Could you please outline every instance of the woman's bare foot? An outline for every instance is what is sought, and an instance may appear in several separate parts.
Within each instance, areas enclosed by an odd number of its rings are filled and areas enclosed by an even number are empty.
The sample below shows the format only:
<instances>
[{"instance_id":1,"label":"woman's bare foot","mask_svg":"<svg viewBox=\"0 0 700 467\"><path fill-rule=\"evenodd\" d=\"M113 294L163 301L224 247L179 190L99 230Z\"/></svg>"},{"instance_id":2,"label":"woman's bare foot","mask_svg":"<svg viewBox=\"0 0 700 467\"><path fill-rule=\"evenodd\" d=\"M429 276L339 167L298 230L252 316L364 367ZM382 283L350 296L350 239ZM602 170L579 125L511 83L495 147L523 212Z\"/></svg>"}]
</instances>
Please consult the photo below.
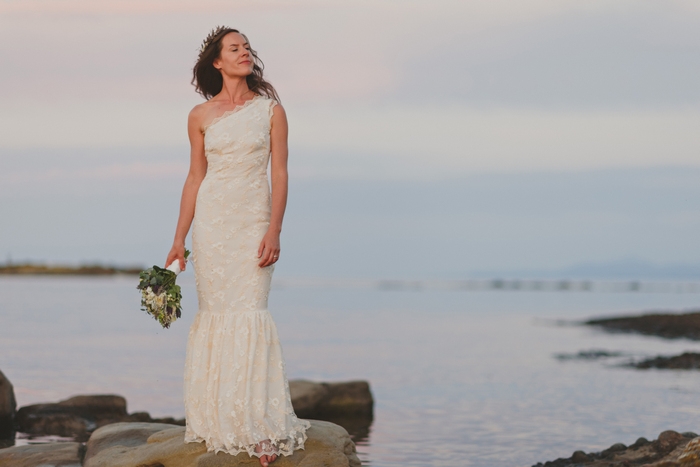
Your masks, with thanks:
<instances>
[{"instance_id":1,"label":"woman's bare foot","mask_svg":"<svg viewBox=\"0 0 700 467\"><path fill-rule=\"evenodd\" d=\"M259 458L259 461L262 467L268 467L270 463L274 462L277 459L277 455L273 454L269 455L264 455ZM256 446L255 451L259 453L263 451L263 445L269 444L269 440L260 442Z\"/></svg>"},{"instance_id":2,"label":"woman's bare foot","mask_svg":"<svg viewBox=\"0 0 700 467\"><path fill-rule=\"evenodd\" d=\"M268 467L268 465L276 460L277 456L273 454L274 455L264 455L259 458L260 463L262 467Z\"/></svg>"}]
</instances>

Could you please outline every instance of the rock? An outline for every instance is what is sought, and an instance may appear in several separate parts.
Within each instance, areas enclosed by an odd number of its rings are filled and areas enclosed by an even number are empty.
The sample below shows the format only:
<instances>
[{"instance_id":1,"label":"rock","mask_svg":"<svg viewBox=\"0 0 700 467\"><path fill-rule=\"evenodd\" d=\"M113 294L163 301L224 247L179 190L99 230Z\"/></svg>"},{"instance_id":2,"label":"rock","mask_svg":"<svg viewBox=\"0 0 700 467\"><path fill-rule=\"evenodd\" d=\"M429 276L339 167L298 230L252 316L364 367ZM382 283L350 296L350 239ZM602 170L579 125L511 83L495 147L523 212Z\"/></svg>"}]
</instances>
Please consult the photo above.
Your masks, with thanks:
<instances>
[{"instance_id":1,"label":"rock","mask_svg":"<svg viewBox=\"0 0 700 467\"><path fill-rule=\"evenodd\" d=\"M116 395L79 395L57 403L36 404L20 408L16 416L16 424L21 432L32 434L55 435L70 437L83 441L97 428L111 423L122 422L154 422L184 425L186 420L176 420L172 418L154 419L146 412L139 412L128 415L126 401L123 397Z\"/></svg>"},{"instance_id":2,"label":"rock","mask_svg":"<svg viewBox=\"0 0 700 467\"><path fill-rule=\"evenodd\" d=\"M127 422L162 423L185 426L185 419L163 418L154 419L146 412L139 412L128 414L126 400L119 395L81 395L55 403L36 404L19 408L15 417L15 424L21 432L36 435L56 435L74 438L79 441L85 441L94 430L110 423ZM373 413L373 399L367 382L359 381L340 383L317 383L301 380L290 382L290 390L295 411L300 418L310 418L336 422L352 432L353 436L360 439L367 436Z\"/></svg>"},{"instance_id":3,"label":"rock","mask_svg":"<svg viewBox=\"0 0 700 467\"><path fill-rule=\"evenodd\" d=\"M296 380L289 383L293 406L296 414L302 418L310 418L326 420L333 417L373 417L373 398L368 383L364 381L357 381L337 383L318 383L302 380Z\"/></svg>"},{"instance_id":4,"label":"rock","mask_svg":"<svg viewBox=\"0 0 700 467\"><path fill-rule=\"evenodd\" d=\"M99 453L114 446L131 447L136 447L147 443L148 438L153 434L173 428L172 425L152 423L118 423L111 424L99 429L90 436L86 446L86 454L84 460L86 463L93 457Z\"/></svg>"},{"instance_id":5,"label":"rock","mask_svg":"<svg viewBox=\"0 0 700 467\"><path fill-rule=\"evenodd\" d=\"M83 437L98 427L127 417L126 401L123 397L114 395L85 395L73 397L57 403L37 404L23 407L18 410L16 420L19 431L32 434L50 434L62 436Z\"/></svg>"},{"instance_id":6,"label":"rock","mask_svg":"<svg viewBox=\"0 0 700 467\"><path fill-rule=\"evenodd\" d=\"M364 381L353 381L355 382L337 383L325 383L330 393L328 398L321 401L319 405L319 409L322 413L331 416L373 416L373 400L368 383Z\"/></svg>"},{"instance_id":7,"label":"rock","mask_svg":"<svg viewBox=\"0 0 700 467\"><path fill-rule=\"evenodd\" d=\"M691 441L688 437L671 430L661 432L657 440L650 442L645 438L638 438L636 442L628 447L621 443L617 443L598 453L586 453L577 450L570 458L560 458L553 461L536 464L532 467L576 467L580 466L593 467L630 467L634 466L647 467L700 467L700 463L694 463L700 453L700 438L695 438Z\"/></svg>"},{"instance_id":8,"label":"rock","mask_svg":"<svg viewBox=\"0 0 700 467\"><path fill-rule=\"evenodd\" d=\"M559 353L554 355L556 359L563 360L596 360L605 358L618 357L623 356L625 353L618 351L610 351L599 349L594 349L590 350L582 350L575 354L569 353Z\"/></svg>"},{"instance_id":9,"label":"rock","mask_svg":"<svg viewBox=\"0 0 700 467\"><path fill-rule=\"evenodd\" d=\"M700 353L690 352L682 353L684 354L669 357L659 356L639 362L630 364L632 366L641 369L657 368L662 369L700 369Z\"/></svg>"},{"instance_id":10,"label":"rock","mask_svg":"<svg viewBox=\"0 0 700 467\"><path fill-rule=\"evenodd\" d=\"M604 458L610 457L614 455L616 453L621 451L625 451L628 447L622 443L615 443L607 449L602 451L601 454Z\"/></svg>"},{"instance_id":11,"label":"rock","mask_svg":"<svg viewBox=\"0 0 700 467\"><path fill-rule=\"evenodd\" d=\"M126 401L124 397L116 395L78 395L57 403L57 406L74 408L77 411L88 414L96 418L119 418L127 415L127 410Z\"/></svg>"},{"instance_id":12,"label":"rock","mask_svg":"<svg viewBox=\"0 0 700 467\"><path fill-rule=\"evenodd\" d=\"M3 373L0 370L0 439L13 439L15 434L14 428L16 409L16 403L13 386Z\"/></svg>"},{"instance_id":13,"label":"rock","mask_svg":"<svg viewBox=\"0 0 700 467\"><path fill-rule=\"evenodd\" d=\"M20 413L21 417L18 417L18 421L19 431L30 434L37 435L56 435L64 437L74 437L82 440L87 434L95 429L97 425L94 421L87 419L80 415L71 413L43 413Z\"/></svg>"},{"instance_id":14,"label":"rock","mask_svg":"<svg viewBox=\"0 0 700 467\"><path fill-rule=\"evenodd\" d=\"M578 450L579 451L575 451L571 457L571 461L575 463L582 463L589 462L592 460L590 456L586 455L585 452Z\"/></svg>"},{"instance_id":15,"label":"rock","mask_svg":"<svg viewBox=\"0 0 700 467\"><path fill-rule=\"evenodd\" d=\"M655 313L633 316L626 316L598 319L588 320L582 324L600 326L607 330L615 332L632 332L663 337L671 339L678 338L686 338L696 340L700 340L700 312L696 311L682 314L666 313Z\"/></svg>"},{"instance_id":16,"label":"rock","mask_svg":"<svg viewBox=\"0 0 700 467\"><path fill-rule=\"evenodd\" d=\"M652 443L652 447L659 453L666 453L671 451L677 447L679 443L683 442L688 440L684 436L679 433L672 430L668 430L663 432L659 435L658 439Z\"/></svg>"},{"instance_id":17,"label":"rock","mask_svg":"<svg viewBox=\"0 0 700 467\"><path fill-rule=\"evenodd\" d=\"M317 408L321 401L329 396L329 391L326 385L304 380L293 380L289 382L290 393L293 407L297 416L301 418L309 418L317 412Z\"/></svg>"},{"instance_id":18,"label":"rock","mask_svg":"<svg viewBox=\"0 0 700 467\"><path fill-rule=\"evenodd\" d=\"M679 456L678 461L679 465L683 467L700 467L700 437L696 437L688 443L684 449L682 454Z\"/></svg>"},{"instance_id":19,"label":"rock","mask_svg":"<svg viewBox=\"0 0 700 467\"><path fill-rule=\"evenodd\" d=\"M259 465L258 461L244 453L234 456L220 452L216 454L207 451L204 443L184 443L185 428L159 424L137 423L116 423L97 429L88 440L84 463L84 467L123 467L146 466L185 467L217 467L252 466ZM348 434L342 427L328 422L312 420L304 450L297 450L290 456L278 458L273 465L277 467L361 467L355 451L355 446Z\"/></svg>"},{"instance_id":20,"label":"rock","mask_svg":"<svg viewBox=\"0 0 700 467\"><path fill-rule=\"evenodd\" d=\"M628 447L631 449L636 449L647 445L651 443L645 438L643 437L639 437L633 444Z\"/></svg>"},{"instance_id":21,"label":"rock","mask_svg":"<svg viewBox=\"0 0 700 467\"><path fill-rule=\"evenodd\" d=\"M17 446L4 449L0 449L0 465L3 467L35 467L39 466L46 467L80 467L82 450L81 443L73 442L63 442L61 443L35 444L31 445Z\"/></svg>"}]
</instances>

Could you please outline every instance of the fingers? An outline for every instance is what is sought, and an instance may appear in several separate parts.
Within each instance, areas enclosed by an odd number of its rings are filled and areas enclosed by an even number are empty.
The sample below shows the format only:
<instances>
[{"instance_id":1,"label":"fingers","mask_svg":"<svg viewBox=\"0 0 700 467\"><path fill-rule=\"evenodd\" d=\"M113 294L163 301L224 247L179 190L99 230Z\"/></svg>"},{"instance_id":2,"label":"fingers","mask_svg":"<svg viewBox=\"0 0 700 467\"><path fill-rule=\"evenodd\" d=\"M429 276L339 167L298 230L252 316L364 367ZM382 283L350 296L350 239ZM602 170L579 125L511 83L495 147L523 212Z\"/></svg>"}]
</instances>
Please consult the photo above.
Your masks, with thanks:
<instances>
[{"instance_id":1,"label":"fingers","mask_svg":"<svg viewBox=\"0 0 700 467\"><path fill-rule=\"evenodd\" d=\"M280 249L266 249L263 254L260 262L258 263L260 267L266 267L275 263L279 259L279 255Z\"/></svg>"},{"instance_id":2,"label":"fingers","mask_svg":"<svg viewBox=\"0 0 700 467\"><path fill-rule=\"evenodd\" d=\"M265 244L264 240L262 241L261 242L258 251L258 257L261 257L263 253Z\"/></svg>"},{"instance_id":3,"label":"fingers","mask_svg":"<svg viewBox=\"0 0 700 467\"><path fill-rule=\"evenodd\" d=\"M180 269L182 271L184 271L186 262L184 256L185 255L170 254L172 255L168 255L164 268L167 268L176 261L179 261Z\"/></svg>"},{"instance_id":4,"label":"fingers","mask_svg":"<svg viewBox=\"0 0 700 467\"><path fill-rule=\"evenodd\" d=\"M264 255L265 251L264 249L263 251L259 253L258 257L261 257L261 259L258 264L260 267L264 267L266 260L266 255Z\"/></svg>"}]
</instances>

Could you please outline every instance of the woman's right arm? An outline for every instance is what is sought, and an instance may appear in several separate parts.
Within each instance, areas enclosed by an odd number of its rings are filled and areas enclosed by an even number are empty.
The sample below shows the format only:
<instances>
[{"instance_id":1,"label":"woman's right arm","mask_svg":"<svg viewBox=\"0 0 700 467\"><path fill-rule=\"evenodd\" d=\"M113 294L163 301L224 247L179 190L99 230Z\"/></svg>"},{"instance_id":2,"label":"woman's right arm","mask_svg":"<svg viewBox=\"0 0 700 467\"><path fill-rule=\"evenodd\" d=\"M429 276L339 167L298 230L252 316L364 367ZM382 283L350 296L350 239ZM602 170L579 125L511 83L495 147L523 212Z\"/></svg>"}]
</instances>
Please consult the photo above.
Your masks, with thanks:
<instances>
[{"instance_id":1,"label":"woman's right arm","mask_svg":"<svg viewBox=\"0 0 700 467\"><path fill-rule=\"evenodd\" d=\"M201 130L203 109L201 105L194 108L190 113L188 119L188 132L191 148L190 168L183 188L180 206L180 212L173 244L166 261L166 268L175 260L179 259L181 270L185 270L184 252L185 248L185 240L190 228L194 216L196 199L200 185L207 172L207 162L204 152L204 136Z\"/></svg>"}]
</instances>

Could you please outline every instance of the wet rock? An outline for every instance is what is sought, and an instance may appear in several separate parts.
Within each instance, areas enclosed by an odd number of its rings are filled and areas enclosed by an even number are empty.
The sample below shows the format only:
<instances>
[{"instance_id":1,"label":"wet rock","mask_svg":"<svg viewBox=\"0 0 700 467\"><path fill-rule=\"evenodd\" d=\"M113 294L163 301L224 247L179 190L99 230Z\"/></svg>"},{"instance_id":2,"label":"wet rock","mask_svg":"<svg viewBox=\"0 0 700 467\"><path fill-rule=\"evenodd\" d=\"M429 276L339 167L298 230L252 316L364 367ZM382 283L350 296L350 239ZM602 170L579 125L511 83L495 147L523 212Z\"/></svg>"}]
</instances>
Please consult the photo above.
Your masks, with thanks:
<instances>
[{"instance_id":1,"label":"wet rock","mask_svg":"<svg viewBox=\"0 0 700 467\"><path fill-rule=\"evenodd\" d=\"M317 412L317 408L322 399L329 397L329 391L326 385L304 380L293 380L289 382L290 393L293 407L296 415L302 418L319 418L311 416Z\"/></svg>"},{"instance_id":2,"label":"wet rock","mask_svg":"<svg viewBox=\"0 0 700 467\"><path fill-rule=\"evenodd\" d=\"M299 417L326 420L335 417L373 417L373 398L368 383L364 381L358 381L335 383L318 383L302 380L290 381L290 391L295 412Z\"/></svg>"},{"instance_id":3,"label":"wet rock","mask_svg":"<svg viewBox=\"0 0 700 467\"><path fill-rule=\"evenodd\" d=\"M126 401L123 397L114 395L92 395L90 396L78 396L56 403L37 404L21 407L17 413L16 421L19 431L31 434L48 434L80 438L85 436L99 426L119 420L128 415L126 411Z\"/></svg>"},{"instance_id":4,"label":"wet rock","mask_svg":"<svg viewBox=\"0 0 700 467\"><path fill-rule=\"evenodd\" d=\"M633 444L629 446L630 449L634 449L642 447L647 445L651 443L644 437L639 437Z\"/></svg>"},{"instance_id":5,"label":"wet rock","mask_svg":"<svg viewBox=\"0 0 700 467\"><path fill-rule=\"evenodd\" d=\"M609 331L618 332L631 332L658 336L671 339L680 338L686 338L696 340L700 340L700 312L694 312L678 314L670 313L653 313L641 315L616 317L588 320L583 323L587 325L599 326Z\"/></svg>"},{"instance_id":6,"label":"wet rock","mask_svg":"<svg viewBox=\"0 0 700 467\"><path fill-rule=\"evenodd\" d=\"M117 423L100 428L93 433L88 442L84 463L84 467L123 467L146 466L189 467L227 467L259 465L257 459L253 459L246 453L233 456L220 452L216 454L208 452L204 443L184 443L185 428L142 423ZM348 434L342 427L328 422L312 420L304 450L297 450L290 456L281 456L274 463L274 467L361 467L355 451L355 446Z\"/></svg>"},{"instance_id":7,"label":"wet rock","mask_svg":"<svg viewBox=\"0 0 700 467\"><path fill-rule=\"evenodd\" d=\"M592 458L586 454L585 453L585 452L578 450L580 451L575 451L571 457L571 462L576 463L586 463L592 461Z\"/></svg>"},{"instance_id":8,"label":"wet rock","mask_svg":"<svg viewBox=\"0 0 700 467\"><path fill-rule=\"evenodd\" d=\"M604 358L619 357L625 354L621 352L617 351L610 351L599 349L593 349L591 350L582 350L575 354L563 353L555 354L555 358L562 360L596 360Z\"/></svg>"},{"instance_id":9,"label":"wet rock","mask_svg":"<svg viewBox=\"0 0 700 467\"><path fill-rule=\"evenodd\" d=\"M55 435L73 438L84 442L95 429L111 423L126 422L161 423L184 426L186 419L162 418L153 418L146 412L139 412L128 414L126 400L119 395L81 395L55 403L36 404L19 408L14 421L20 432L36 435ZM290 381L290 389L293 405L298 416L335 422L352 431L354 439L360 439L367 434L372 421L373 407L373 399L367 382L359 381L336 383L316 383L308 381Z\"/></svg>"},{"instance_id":10,"label":"wet rock","mask_svg":"<svg viewBox=\"0 0 700 467\"><path fill-rule=\"evenodd\" d=\"M127 447L136 447L147 443L148 438L153 434L167 430L172 429L172 425L153 423L119 423L106 426L96 431L89 439L86 445L86 454L83 462L88 462L99 453L116 446Z\"/></svg>"},{"instance_id":11,"label":"wet rock","mask_svg":"<svg viewBox=\"0 0 700 467\"><path fill-rule=\"evenodd\" d=\"M658 368L661 369L700 369L700 353L688 352L682 353L684 354L669 357L659 356L639 362L630 365L640 369Z\"/></svg>"},{"instance_id":12,"label":"wet rock","mask_svg":"<svg viewBox=\"0 0 700 467\"><path fill-rule=\"evenodd\" d=\"M78 395L57 403L57 406L74 409L79 412L89 414L96 418L118 418L127 415L127 407L125 398L117 395Z\"/></svg>"},{"instance_id":13,"label":"wet rock","mask_svg":"<svg viewBox=\"0 0 700 467\"><path fill-rule=\"evenodd\" d=\"M15 434L14 427L14 423L16 411L16 403L13 386L3 373L0 370L0 440L5 439L13 439Z\"/></svg>"},{"instance_id":14,"label":"wet rock","mask_svg":"<svg viewBox=\"0 0 700 467\"><path fill-rule=\"evenodd\" d=\"M39 466L48 467L81 467L81 462L82 450L81 443L73 442L67 442L63 443L58 443L38 444L12 447L4 449L0 449L0 465L3 467L35 467Z\"/></svg>"},{"instance_id":15,"label":"wet rock","mask_svg":"<svg viewBox=\"0 0 700 467\"><path fill-rule=\"evenodd\" d=\"M682 454L678 457L678 462L681 467L700 467L700 438L696 437L688 443L684 449Z\"/></svg>"},{"instance_id":16,"label":"wet rock","mask_svg":"<svg viewBox=\"0 0 700 467\"><path fill-rule=\"evenodd\" d=\"M650 444L657 452L662 453L666 453L671 451L677 447L681 442L688 441L685 437L679 433L672 430L668 430L661 433L656 441Z\"/></svg>"},{"instance_id":17,"label":"wet rock","mask_svg":"<svg viewBox=\"0 0 700 467\"><path fill-rule=\"evenodd\" d=\"M612 457L614 454L627 449L627 446L622 443L616 443L601 452L601 456L605 458Z\"/></svg>"},{"instance_id":18,"label":"wet rock","mask_svg":"<svg viewBox=\"0 0 700 467\"><path fill-rule=\"evenodd\" d=\"M638 438L635 443L627 447L621 443L616 443L601 452L586 453L582 451L577 451L569 458L561 458L551 461L536 464L532 467L575 467L579 466L594 467L630 467L634 466L645 467L700 467L700 464L695 464L697 457L700 453L700 438L691 438L677 432L669 430L661 433L657 439L651 442L644 438ZM681 465L681 460L686 463Z\"/></svg>"},{"instance_id":19,"label":"wet rock","mask_svg":"<svg viewBox=\"0 0 700 467\"><path fill-rule=\"evenodd\" d=\"M90 433L100 427L111 423L133 421L169 423L184 425L185 421L170 418L162 419L153 419L147 412L139 412L132 414L127 413L126 399L117 395L81 395L56 403L36 404L20 408L16 417L16 423L19 431L30 434L41 435L55 435L69 437L82 441L86 440Z\"/></svg>"}]
</instances>

